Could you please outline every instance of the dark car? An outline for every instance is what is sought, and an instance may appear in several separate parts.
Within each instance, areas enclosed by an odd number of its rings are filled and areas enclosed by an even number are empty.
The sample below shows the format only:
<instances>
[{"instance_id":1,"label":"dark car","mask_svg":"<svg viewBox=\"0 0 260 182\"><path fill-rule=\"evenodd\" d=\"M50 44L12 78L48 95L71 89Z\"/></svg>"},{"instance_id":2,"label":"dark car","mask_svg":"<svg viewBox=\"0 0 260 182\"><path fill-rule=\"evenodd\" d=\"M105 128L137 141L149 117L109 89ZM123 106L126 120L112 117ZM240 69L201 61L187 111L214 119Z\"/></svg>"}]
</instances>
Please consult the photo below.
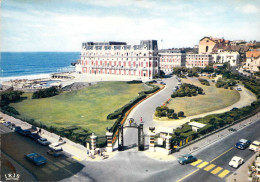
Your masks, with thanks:
<instances>
[{"instance_id":1,"label":"dark car","mask_svg":"<svg viewBox=\"0 0 260 182\"><path fill-rule=\"evenodd\" d=\"M22 130L23 129L19 126L16 126L15 128L15 132L18 132Z\"/></svg>"},{"instance_id":2,"label":"dark car","mask_svg":"<svg viewBox=\"0 0 260 182\"><path fill-rule=\"evenodd\" d=\"M45 164L47 161L45 158L37 153L33 153L25 155L25 158L29 161L33 163L38 166L41 165Z\"/></svg>"},{"instance_id":3,"label":"dark car","mask_svg":"<svg viewBox=\"0 0 260 182\"><path fill-rule=\"evenodd\" d=\"M237 111L239 109L235 107L230 110L231 111Z\"/></svg>"},{"instance_id":4,"label":"dark car","mask_svg":"<svg viewBox=\"0 0 260 182\"><path fill-rule=\"evenodd\" d=\"M36 133L31 133L33 134L28 135L29 137L35 141L36 141L42 137L40 136Z\"/></svg>"},{"instance_id":5,"label":"dark car","mask_svg":"<svg viewBox=\"0 0 260 182\"><path fill-rule=\"evenodd\" d=\"M242 150L248 147L251 143L251 141L245 139L241 139L240 141L236 143L235 147L239 149L243 149Z\"/></svg>"},{"instance_id":6,"label":"dark car","mask_svg":"<svg viewBox=\"0 0 260 182\"><path fill-rule=\"evenodd\" d=\"M31 133L31 131L29 130L22 130L18 131L19 134L25 136L29 136Z\"/></svg>"},{"instance_id":7,"label":"dark car","mask_svg":"<svg viewBox=\"0 0 260 182\"><path fill-rule=\"evenodd\" d=\"M186 154L182 156L183 157L178 158L178 162L183 165L184 164L190 163L198 160L197 159L197 158L193 156L190 154Z\"/></svg>"}]
</instances>

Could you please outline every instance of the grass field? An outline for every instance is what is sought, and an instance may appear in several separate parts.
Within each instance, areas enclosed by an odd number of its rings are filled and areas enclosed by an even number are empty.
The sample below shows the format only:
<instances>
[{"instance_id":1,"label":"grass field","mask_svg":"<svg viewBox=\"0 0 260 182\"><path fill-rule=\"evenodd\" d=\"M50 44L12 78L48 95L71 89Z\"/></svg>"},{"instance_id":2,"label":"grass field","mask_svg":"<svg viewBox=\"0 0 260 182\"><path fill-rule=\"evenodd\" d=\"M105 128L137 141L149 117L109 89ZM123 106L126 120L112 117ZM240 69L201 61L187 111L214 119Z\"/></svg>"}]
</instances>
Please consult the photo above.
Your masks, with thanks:
<instances>
[{"instance_id":1,"label":"grass field","mask_svg":"<svg viewBox=\"0 0 260 182\"><path fill-rule=\"evenodd\" d=\"M200 87L204 89L205 95L200 95L193 97L182 97L173 98L167 106L175 110L175 112L184 111L185 115L186 116L190 116L204 113L224 108L233 104L240 100L240 96L238 92L239 91L220 88L216 88L214 84L210 81L210 86L205 86L200 83L197 79L183 79L181 80L185 83L189 83Z\"/></svg>"},{"instance_id":2,"label":"grass field","mask_svg":"<svg viewBox=\"0 0 260 182\"><path fill-rule=\"evenodd\" d=\"M22 116L26 117L31 118L48 126L64 127L71 126L80 126L85 129L91 130L93 132L98 135L104 135L106 131L106 127L112 126L115 121L107 121L106 118L108 114L112 112L126 104L132 99L137 96L140 91L144 90L143 84L128 84L125 82L100 82L95 85L84 89L72 92L63 93L57 96L41 99L31 99L32 93L26 93L22 95L28 98L20 102L11 104L16 109L19 111Z\"/></svg>"}]
</instances>

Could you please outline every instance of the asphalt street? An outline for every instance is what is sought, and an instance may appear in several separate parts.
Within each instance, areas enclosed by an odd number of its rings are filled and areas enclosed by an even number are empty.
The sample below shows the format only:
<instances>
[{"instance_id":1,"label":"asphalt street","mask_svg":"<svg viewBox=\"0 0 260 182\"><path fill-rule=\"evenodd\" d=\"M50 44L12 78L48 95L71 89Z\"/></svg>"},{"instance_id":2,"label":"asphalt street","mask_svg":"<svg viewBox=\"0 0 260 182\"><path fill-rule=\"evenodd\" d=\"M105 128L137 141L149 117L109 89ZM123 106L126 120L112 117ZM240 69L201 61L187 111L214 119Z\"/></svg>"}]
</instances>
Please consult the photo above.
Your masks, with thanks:
<instances>
[{"instance_id":1,"label":"asphalt street","mask_svg":"<svg viewBox=\"0 0 260 182\"><path fill-rule=\"evenodd\" d=\"M22 136L6 127L1 124L0 126L1 146L1 151L3 152L33 174L37 180L42 181L57 181L73 176L77 177L75 174L79 172L84 166L78 161L72 158L69 154L64 152L64 156L56 157L51 156L46 153L49 149L47 146L43 146L28 137ZM27 154L35 152L43 156L47 159L47 163L42 166L36 166L32 163L28 161L23 156ZM21 178L23 178L23 174L24 173L20 172ZM5 165L2 160L1 161L1 166ZM1 174L2 178L5 174ZM85 181L89 178L85 177L86 179ZM16 172L19 173L19 170ZM24 180L27 181L29 180Z\"/></svg>"},{"instance_id":2,"label":"asphalt street","mask_svg":"<svg viewBox=\"0 0 260 182\"><path fill-rule=\"evenodd\" d=\"M201 160L201 162L194 166L194 170L198 169L198 166L201 164L203 167L198 170L197 172L183 180L183 182L188 181L200 182L201 181L223 181L227 176L236 171L236 169L229 166L228 164L230 160L231 160L233 156L237 156L241 157L246 161L255 153L248 149L242 150L235 148L235 144L242 138L252 141L256 140L260 141L260 121L252 124L226 137L218 142L214 143L199 151L194 153L197 158ZM225 171L225 169L227 174L222 178L221 173ZM222 168L218 173L216 169L219 168L218 167ZM207 165L203 166L203 162L204 164L208 163ZM210 166L212 167L207 167Z\"/></svg>"},{"instance_id":3,"label":"asphalt street","mask_svg":"<svg viewBox=\"0 0 260 182\"><path fill-rule=\"evenodd\" d=\"M180 181L195 182L214 182L223 181L236 170L228 166L228 163L232 157L236 155L248 160L253 154L253 152L247 149L241 150L234 148L235 143L242 138L253 140L259 139L260 137L259 129L260 125L260 121L238 131L192 154L198 158L198 163L194 165L192 164L180 165L177 160L171 161L160 161L149 158L143 152L139 152L135 150L128 150L118 153L117 155L110 159L98 162L82 162L85 166L77 175L77 177L71 177L62 181L84 181L85 177L93 179L93 181L104 182L102 181L111 182L117 181L124 182L140 181L159 182L157 181L166 182ZM222 173L221 177L218 176Z\"/></svg>"},{"instance_id":4,"label":"asphalt street","mask_svg":"<svg viewBox=\"0 0 260 182\"><path fill-rule=\"evenodd\" d=\"M167 99L171 98L172 91L175 86L177 86L177 81L176 76L172 76L172 77L161 80L166 83L166 88L161 91L150 98L141 103L129 114L128 118L133 118L137 124L138 124L142 123L140 122L142 116L142 122L144 125L144 132L145 134L149 134L149 127L154 126L155 126L154 122L153 121L153 115L155 111L156 107L161 106ZM129 147L136 146L138 140L137 133L137 129L124 129L124 146ZM149 138L147 137L146 136L145 145L149 145ZM136 130L136 132L134 131L132 130Z\"/></svg>"}]
</instances>

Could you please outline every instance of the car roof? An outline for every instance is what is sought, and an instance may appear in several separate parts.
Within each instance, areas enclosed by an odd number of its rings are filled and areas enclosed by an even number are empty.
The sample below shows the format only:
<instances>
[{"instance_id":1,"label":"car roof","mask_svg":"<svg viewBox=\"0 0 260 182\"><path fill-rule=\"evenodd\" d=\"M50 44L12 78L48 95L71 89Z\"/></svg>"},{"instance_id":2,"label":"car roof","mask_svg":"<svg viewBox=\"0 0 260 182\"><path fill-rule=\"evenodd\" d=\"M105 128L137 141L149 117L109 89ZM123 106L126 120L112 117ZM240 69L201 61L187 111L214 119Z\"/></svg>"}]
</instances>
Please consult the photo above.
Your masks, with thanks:
<instances>
[{"instance_id":1,"label":"car roof","mask_svg":"<svg viewBox=\"0 0 260 182\"><path fill-rule=\"evenodd\" d=\"M231 159L237 161L243 158L236 156L235 156Z\"/></svg>"},{"instance_id":2,"label":"car roof","mask_svg":"<svg viewBox=\"0 0 260 182\"><path fill-rule=\"evenodd\" d=\"M258 141L254 141L251 143L258 145L260 145L260 142Z\"/></svg>"},{"instance_id":3,"label":"car roof","mask_svg":"<svg viewBox=\"0 0 260 182\"><path fill-rule=\"evenodd\" d=\"M193 156L190 154L184 154L186 155L182 155L185 157Z\"/></svg>"},{"instance_id":4,"label":"car roof","mask_svg":"<svg viewBox=\"0 0 260 182\"><path fill-rule=\"evenodd\" d=\"M240 141L238 142L245 143L249 140L244 139L240 139Z\"/></svg>"}]
</instances>

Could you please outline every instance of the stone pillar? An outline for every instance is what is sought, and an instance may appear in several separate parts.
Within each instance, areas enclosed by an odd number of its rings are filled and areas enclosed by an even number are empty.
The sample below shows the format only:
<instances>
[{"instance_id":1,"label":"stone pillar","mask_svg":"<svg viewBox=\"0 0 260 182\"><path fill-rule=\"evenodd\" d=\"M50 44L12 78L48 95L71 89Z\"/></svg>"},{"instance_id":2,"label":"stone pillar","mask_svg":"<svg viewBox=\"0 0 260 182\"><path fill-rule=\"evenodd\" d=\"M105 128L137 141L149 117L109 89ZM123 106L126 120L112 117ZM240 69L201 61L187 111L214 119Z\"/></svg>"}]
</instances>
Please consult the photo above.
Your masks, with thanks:
<instances>
[{"instance_id":1,"label":"stone pillar","mask_svg":"<svg viewBox=\"0 0 260 182\"><path fill-rule=\"evenodd\" d=\"M97 136L93 135L95 134L93 132L91 136L90 135L91 141L91 151L93 155L95 154L96 144L96 140Z\"/></svg>"},{"instance_id":2,"label":"stone pillar","mask_svg":"<svg viewBox=\"0 0 260 182\"><path fill-rule=\"evenodd\" d=\"M170 144L170 140L172 137L168 135L165 137L166 141L166 149L168 152L169 155L171 152Z\"/></svg>"},{"instance_id":3,"label":"stone pillar","mask_svg":"<svg viewBox=\"0 0 260 182\"><path fill-rule=\"evenodd\" d=\"M112 132L106 132L107 141L107 145L106 150L108 152L113 152L112 142L112 138L113 134Z\"/></svg>"},{"instance_id":4,"label":"stone pillar","mask_svg":"<svg viewBox=\"0 0 260 182\"><path fill-rule=\"evenodd\" d=\"M154 133L150 131L149 136L150 134L150 138L149 149L150 152L155 152L155 133Z\"/></svg>"}]
</instances>

